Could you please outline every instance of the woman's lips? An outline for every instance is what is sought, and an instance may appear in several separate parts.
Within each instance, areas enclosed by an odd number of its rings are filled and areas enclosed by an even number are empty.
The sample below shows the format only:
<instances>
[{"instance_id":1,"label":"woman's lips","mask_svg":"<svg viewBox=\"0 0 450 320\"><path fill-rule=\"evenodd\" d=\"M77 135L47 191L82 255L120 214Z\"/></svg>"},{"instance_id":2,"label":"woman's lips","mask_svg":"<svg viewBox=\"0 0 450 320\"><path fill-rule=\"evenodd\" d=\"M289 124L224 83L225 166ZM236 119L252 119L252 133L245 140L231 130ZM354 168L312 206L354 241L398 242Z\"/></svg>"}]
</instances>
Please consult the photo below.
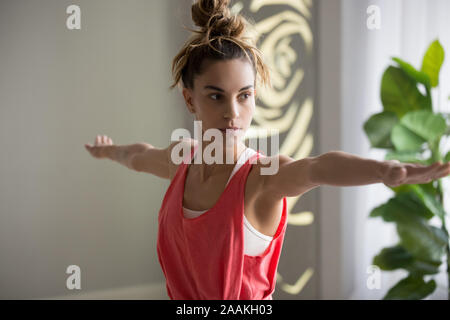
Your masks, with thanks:
<instances>
[{"instance_id":1,"label":"woman's lips","mask_svg":"<svg viewBox=\"0 0 450 320\"><path fill-rule=\"evenodd\" d=\"M235 132L239 131L241 129L239 128L227 128L225 129L218 129L220 130L225 133L226 133L227 130L234 133Z\"/></svg>"}]
</instances>

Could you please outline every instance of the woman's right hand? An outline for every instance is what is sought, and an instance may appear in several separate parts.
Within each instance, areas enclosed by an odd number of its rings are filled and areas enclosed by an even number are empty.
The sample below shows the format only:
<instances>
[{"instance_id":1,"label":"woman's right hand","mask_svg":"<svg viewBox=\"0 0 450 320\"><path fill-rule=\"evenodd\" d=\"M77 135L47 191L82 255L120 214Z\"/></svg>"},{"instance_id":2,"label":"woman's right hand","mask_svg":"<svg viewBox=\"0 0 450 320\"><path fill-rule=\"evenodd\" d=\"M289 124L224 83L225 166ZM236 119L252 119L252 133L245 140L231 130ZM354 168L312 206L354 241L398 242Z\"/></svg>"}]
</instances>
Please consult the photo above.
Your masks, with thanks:
<instances>
[{"instance_id":1,"label":"woman's right hand","mask_svg":"<svg viewBox=\"0 0 450 320\"><path fill-rule=\"evenodd\" d=\"M112 146L113 142L111 138L110 138L105 135L97 135L93 146L90 144L85 144L85 147L90 154L95 158L102 159L102 158L106 158L105 149L106 146Z\"/></svg>"}]
</instances>

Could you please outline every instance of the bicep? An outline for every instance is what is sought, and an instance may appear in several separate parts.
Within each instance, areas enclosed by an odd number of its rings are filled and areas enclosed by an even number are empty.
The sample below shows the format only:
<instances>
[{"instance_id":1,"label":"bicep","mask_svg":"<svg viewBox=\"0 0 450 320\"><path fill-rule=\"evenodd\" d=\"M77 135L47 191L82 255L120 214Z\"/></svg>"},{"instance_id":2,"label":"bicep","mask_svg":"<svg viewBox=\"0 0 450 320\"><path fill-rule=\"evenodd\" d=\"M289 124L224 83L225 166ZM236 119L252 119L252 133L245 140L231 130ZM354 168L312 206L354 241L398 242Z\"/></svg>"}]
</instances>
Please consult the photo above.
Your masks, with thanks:
<instances>
[{"instance_id":1,"label":"bicep","mask_svg":"<svg viewBox=\"0 0 450 320\"><path fill-rule=\"evenodd\" d=\"M263 192L267 195L279 199L286 197L293 197L301 195L318 186L318 185L313 182L311 178L311 167L313 162L313 158L309 157L298 160L295 160L287 156L279 155L279 167L277 172L271 175L264 176L264 183Z\"/></svg>"}]
</instances>

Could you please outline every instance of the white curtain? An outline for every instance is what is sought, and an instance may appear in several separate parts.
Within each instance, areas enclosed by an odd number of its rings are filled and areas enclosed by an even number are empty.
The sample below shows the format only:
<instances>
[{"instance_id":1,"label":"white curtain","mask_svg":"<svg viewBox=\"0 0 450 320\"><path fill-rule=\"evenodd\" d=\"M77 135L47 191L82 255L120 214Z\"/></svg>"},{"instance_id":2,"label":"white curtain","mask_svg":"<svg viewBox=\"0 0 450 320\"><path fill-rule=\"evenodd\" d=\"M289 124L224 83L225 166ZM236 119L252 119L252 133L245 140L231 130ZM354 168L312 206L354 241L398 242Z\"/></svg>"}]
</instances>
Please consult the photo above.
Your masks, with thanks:
<instances>
[{"instance_id":1,"label":"white curtain","mask_svg":"<svg viewBox=\"0 0 450 320\"><path fill-rule=\"evenodd\" d=\"M399 57L420 69L423 55L431 42L438 38L447 54L441 70L439 90L433 88L433 102L435 111L450 112L450 44L450 0L342 0L342 79L342 105L343 151L374 159L383 160L385 151L372 149L361 126L371 115L382 111L380 96L381 77L387 66L394 63L390 57ZM343 235L344 244L356 254L349 254L348 258L353 260L353 279L346 279L353 282L353 289L349 299L381 299L392 285L407 275L407 271L381 272L381 289L368 289L367 280L369 276L368 269L371 265L373 257L384 247L396 244L398 240L394 224L384 223L381 218L368 218L370 211L377 206L387 201L393 194L387 187L380 183L371 185L355 187L345 187L343 191L342 211L347 218L342 220L342 230L353 230L349 235ZM367 8L372 5L379 6L381 21L380 29L369 30L366 23L368 17ZM437 277L438 289L426 299L447 299L446 290L447 280L444 264L441 273ZM449 204L450 191L449 178L444 178L443 183L446 194L445 209L450 212ZM440 150L449 150L449 144L446 140ZM440 222L435 219L431 221L438 226Z\"/></svg>"}]
</instances>

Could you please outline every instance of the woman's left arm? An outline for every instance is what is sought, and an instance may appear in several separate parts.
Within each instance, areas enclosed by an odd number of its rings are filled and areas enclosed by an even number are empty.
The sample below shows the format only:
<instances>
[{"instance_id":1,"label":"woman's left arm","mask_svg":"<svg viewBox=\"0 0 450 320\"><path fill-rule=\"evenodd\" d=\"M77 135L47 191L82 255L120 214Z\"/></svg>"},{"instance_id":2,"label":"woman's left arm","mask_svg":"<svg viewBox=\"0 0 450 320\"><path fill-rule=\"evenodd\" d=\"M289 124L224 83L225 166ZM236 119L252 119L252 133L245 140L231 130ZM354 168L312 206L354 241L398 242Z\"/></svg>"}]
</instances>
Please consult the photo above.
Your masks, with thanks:
<instances>
[{"instance_id":1,"label":"woman's left arm","mask_svg":"<svg viewBox=\"0 0 450 320\"><path fill-rule=\"evenodd\" d=\"M309 157L298 160L279 154L279 167L277 172L272 175L263 176L264 180L262 184L262 196L266 198L273 198L277 200L287 197L299 196L321 185L342 186L357 186L378 183L383 183L387 186L393 187L405 184L421 184L450 175L450 163L437 162L429 166L407 163L402 163L396 160L379 161L374 159L364 158L348 153L340 151L331 151L315 157Z\"/></svg>"},{"instance_id":2,"label":"woman's left arm","mask_svg":"<svg viewBox=\"0 0 450 320\"><path fill-rule=\"evenodd\" d=\"M428 183L432 181L446 176L450 174L450 163L446 163L436 162L430 166L410 163L402 163L397 160L380 161L366 158L362 158L352 154L340 151L332 151L314 158L311 168L311 179L317 184L321 185L323 184L335 186L357 186L378 183L383 183L388 186L394 187L404 184L419 184Z\"/></svg>"}]
</instances>

